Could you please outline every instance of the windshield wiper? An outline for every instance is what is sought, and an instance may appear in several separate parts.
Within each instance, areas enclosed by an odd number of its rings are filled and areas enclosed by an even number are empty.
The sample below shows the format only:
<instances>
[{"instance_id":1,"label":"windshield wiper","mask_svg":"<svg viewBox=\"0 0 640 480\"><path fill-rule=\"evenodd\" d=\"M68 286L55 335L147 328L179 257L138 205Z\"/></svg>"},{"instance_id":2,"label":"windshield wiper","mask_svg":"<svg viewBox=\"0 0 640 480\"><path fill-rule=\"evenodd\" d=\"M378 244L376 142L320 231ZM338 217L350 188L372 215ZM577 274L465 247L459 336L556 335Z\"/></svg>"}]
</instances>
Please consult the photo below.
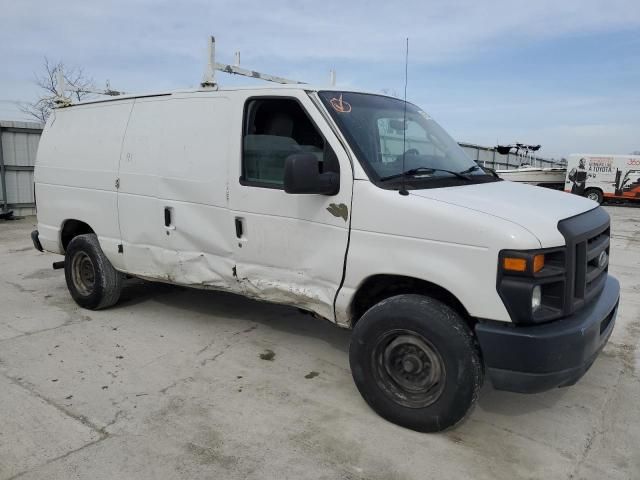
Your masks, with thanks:
<instances>
[{"instance_id":1,"label":"windshield wiper","mask_svg":"<svg viewBox=\"0 0 640 480\"><path fill-rule=\"evenodd\" d=\"M380 181L386 181L394 179L401 178L405 176L412 176L423 173L433 173L438 171L448 173L454 176L462 179L468 181L472 180L467 176L463 174L467 172L457 172L450 170L436 168L426 167L419 167L411 169L399 174L390 175L385 177L380 178Z\"/></svg>"},{"instance_id":2,"label":"windshield wiper","mask_svg":"<svg viewBox=\"0 0 640 480\"><path fill-rule=\"evenodd\" d=\"M464 170L459 172L458 173L462 175L470 173L477 170L481 168L479 165L473 165L467 169Z\"/></svg>"}]
</instances>

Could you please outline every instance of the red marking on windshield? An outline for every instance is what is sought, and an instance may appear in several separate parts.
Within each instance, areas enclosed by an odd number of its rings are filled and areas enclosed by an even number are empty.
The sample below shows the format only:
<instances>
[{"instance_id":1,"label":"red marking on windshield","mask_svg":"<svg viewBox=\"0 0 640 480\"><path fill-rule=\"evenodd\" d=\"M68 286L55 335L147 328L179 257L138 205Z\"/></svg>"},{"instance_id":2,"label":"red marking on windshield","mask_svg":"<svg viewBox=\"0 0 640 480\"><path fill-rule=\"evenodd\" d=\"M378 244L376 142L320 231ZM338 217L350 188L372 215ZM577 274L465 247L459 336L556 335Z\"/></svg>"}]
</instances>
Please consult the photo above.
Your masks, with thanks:
<instances>
[{"instance_id":1,"label":"red marking on windshield","mask_svg":"<svg viewBox=\"0 0 640 480\"><path fill-rule=\"evenodd\" d=\"M334 109L335 110L340 113L347 113L351 112L352 107L351 106L348 102L344 101L343 100L342 94L337 98L331 98L330 103Z\"/></svg>"}]
</instances>

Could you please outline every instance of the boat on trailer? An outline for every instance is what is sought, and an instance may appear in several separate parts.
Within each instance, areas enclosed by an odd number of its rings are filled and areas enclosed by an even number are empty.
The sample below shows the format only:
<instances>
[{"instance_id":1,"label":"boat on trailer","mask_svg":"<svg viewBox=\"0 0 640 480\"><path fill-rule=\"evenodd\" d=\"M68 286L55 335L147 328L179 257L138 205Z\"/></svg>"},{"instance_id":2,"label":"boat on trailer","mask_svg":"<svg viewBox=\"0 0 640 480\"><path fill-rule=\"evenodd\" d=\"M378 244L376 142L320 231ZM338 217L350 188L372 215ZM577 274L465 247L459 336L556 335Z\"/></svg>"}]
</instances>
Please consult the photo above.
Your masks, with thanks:
<instances>
[{"instance_id":1,"label":"boat on trailer","mask_svg":"<svg viewBox=\"0 0 640 480\"><path fill-rule=\"evenodd\" d=\"M504 180L530 184L554 189L563 190L566 176L566 168L562 167L536 167L526 164L521 164L517 169L501 170L496 170L497 175Z\"/></svg>"},{"instance_id":2,"label":"boat on trailer","mask_svg":"<svg viewBox=\"0 0 640 480\"><path fill-rule=\"evenodd\" d=\"M496 174L501 178L505 180L545 187L560 190L564 190L565 180L567 169L561 166L555 167L535 167L527 162L533 160L533 154L541 148L541 145L529 145L521 143L506 145L499 145L495 147L497 152L503 155L508 155L513 152L520 159L520 165L514 169L508 169L496 170Z\"/></svg>"}]
</instances>

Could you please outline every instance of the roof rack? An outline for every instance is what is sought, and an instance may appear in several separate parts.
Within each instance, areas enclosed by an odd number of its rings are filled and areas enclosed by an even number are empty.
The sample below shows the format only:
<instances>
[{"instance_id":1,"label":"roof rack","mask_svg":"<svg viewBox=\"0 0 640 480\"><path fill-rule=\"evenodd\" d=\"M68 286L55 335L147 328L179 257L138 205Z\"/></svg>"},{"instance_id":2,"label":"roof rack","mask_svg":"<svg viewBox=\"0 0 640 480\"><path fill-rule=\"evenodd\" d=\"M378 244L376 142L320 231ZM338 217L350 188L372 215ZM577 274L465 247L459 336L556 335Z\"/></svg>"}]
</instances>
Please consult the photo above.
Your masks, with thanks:
<instances>
[{"instance_id":1,"label":"roof rack","mask_svg":"<svg viewBox=\"0 0 640 480\"><path fill-rule=\"evenodd\" d=\"M72 100L64 94L68 91L79 93L87 93L110 96L118 96L126 94L126 92L111 89L109 80L106 81L106 87L104 90L98 89L93 89L67 88L65 78L62 69L58 69L56 73L57 78L56 81L56 94L54 98L54 104L58 107L64 107L72 105Z\"/></svg>"},{"instance_id":2,"label":"roof rack","mask_svg":"<svg viewBox=\"0 0 640 480\"><path fill-rule=\"evenodd\" d=\"M217 88L217 84L215 80L215 71L220 71L225 73L239 75L281 84L307 84L305 82L294 80L246 69L240 67L240 52L235 52L235 65L218 63L215 60L215 36L210 36L208 44L208 62L201 86L204 88ZM332 80L335 81L335 72L332 72Z\"/></svg>"},{"instance_id":3,"label":"roof rack","mask_svg":"<svg viewBox=\"0 0 640 480\"><path fill-rule=\"evenodd\" d=\"M208 55L207 66L200 87L207 89L218 89L218 85L215 78L216 71L282 84L297 84L302 85L307 83L299 81L247 69L240 67L240 52L235 52L235 62L233 65L229 64L217 63L215 60L215 40L214 36L210 36L208 42ZM125 92L111 89L110 85L107 81L105 90L70 89L67 87L63 73L60 69L57 73L57 79L56 94L54 98L55 105L60 108L69 106L73 104L71 99L64 94L69 91L111 96L125 95ZM336 79L336 72L330 69L330 85L335 87Z\"/></svg>"}]
</instances>

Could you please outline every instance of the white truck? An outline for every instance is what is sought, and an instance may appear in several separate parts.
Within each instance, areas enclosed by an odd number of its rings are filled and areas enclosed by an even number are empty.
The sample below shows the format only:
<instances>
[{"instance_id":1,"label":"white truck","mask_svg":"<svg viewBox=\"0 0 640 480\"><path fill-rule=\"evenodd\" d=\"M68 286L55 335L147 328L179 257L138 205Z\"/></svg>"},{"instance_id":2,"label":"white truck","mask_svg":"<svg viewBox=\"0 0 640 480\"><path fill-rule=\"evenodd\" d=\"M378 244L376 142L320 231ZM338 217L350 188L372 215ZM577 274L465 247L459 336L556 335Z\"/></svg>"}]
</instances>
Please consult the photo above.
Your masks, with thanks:
<instances>
[{"instance_id":1,"label":"white truck","mask_svg":"<svg viewBox=\"0 0 640 480\"><path fill-rule=\"evenodd\" d=\"M382 95L290 85L246 88L203 89L98 100L54 110L43 131L35 170L38 224L31 237L37 249L63 255L65 275L70 294L81 307L100 310L116 303L127 276L204 289L224 290L267 301L296 306L353 331L349 358L354 381L367 403L384 418L417 431L439 431L459 423L477 399L485 374L497 389L532 393L575 383L591 365L612 333L619 299L619 283L608 274L610 224L608 214L592 200L502 180L478 167L429 115L415 105Z\"/></svg>"},{"instance_id":2,"label":"white truck","mask_svg":"<svg viewBox=\"0 0 640 480\"><path fill-rule=\"evenodd\" d=\"M571 154L568 159L567 172L564 191L587 197L601 204L605 200L640 200L640 155Z\"/></svg>"}]
</instances>

